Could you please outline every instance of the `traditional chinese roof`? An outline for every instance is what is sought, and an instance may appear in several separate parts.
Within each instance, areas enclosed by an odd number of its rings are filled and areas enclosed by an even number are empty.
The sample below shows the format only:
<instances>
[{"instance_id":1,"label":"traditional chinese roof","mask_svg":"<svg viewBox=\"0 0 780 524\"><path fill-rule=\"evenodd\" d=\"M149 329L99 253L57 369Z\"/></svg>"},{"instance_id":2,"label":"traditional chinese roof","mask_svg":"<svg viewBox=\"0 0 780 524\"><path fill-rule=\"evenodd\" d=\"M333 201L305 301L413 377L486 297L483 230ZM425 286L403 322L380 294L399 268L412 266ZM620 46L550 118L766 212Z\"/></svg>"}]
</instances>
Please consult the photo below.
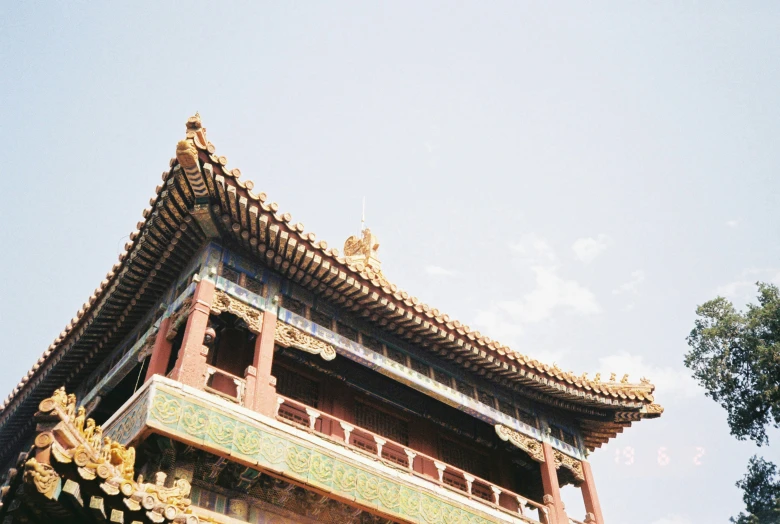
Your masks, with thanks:
<instances>
[{"instance_id":1,"label":"traditional chinese roof","mask_svg":"<svg viewBox=\"0 0 780 524\"><path fill-rule=\"evenodd\" d=\"M353 314L431 353L448 358L464 369L511 387L520 387L523 395L582 414L587 447L593 449L614 436L633 421L660 416L663 409L653 401L654 386L644 379L638 383L629 382L627 375L618 381L613 373L609 380L577 374L540 362L488 337L400 289L383 275L375 258L374 237L369 234L367 245L372 252L361 255L360 238L348 240L346 257L297 223L264 193L256 193L253 181L243 179L238 168L228 169L226 156L217 155L215 146L208 139L198 114L188 120L186 139L179 142L169 170L163 173L162 180L118 261L85 304L6 399L0 411L0 449L6 449L29 425L37 404L61 384L78 384L158 300L161 294L200 246L209 238L223 237L253 254L277 272Z\"/></svg>"},{"instance_id":2,"label":"traditional chinese roof","mask_svg":"<svg viewBox=\"0 0 780 524\"><path fill-rule=\"evenodd\" d=\"M103 435L101 429L92 419L85 419L84 407L76 409L76 396L67 396L62 388L55 391L52 397L41 402L35 418L38 423L34 444L29 453L23 454L17 468L10 472L0 490L0 517L5 522L124 522L130 524L162 523L197 524L201 520L193 512L189 498L191 487L187 479L176 479L172 487L165 487L165 473L157 473L154 482L144 482L142 477L135 478L135 451Z\"/></svg>"}]
</instances>

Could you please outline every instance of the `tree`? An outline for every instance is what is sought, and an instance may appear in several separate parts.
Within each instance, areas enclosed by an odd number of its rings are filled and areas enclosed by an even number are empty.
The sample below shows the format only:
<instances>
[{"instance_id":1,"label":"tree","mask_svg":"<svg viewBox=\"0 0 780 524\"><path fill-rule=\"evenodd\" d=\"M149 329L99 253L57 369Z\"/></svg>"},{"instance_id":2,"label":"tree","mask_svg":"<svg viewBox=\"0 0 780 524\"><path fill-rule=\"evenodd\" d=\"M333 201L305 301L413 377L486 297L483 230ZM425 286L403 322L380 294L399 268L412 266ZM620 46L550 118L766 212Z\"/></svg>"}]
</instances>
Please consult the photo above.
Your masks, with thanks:
<instances>
[{"instance_id":1,"label":"tree","mask_svg":"<svg viewBox=\"0 0 780 524\"><path fill-rule=\"evenodd\" d=\"M706 390L706 394L726 409L731 434L740 440L751 439L760 446L768 443L767 427L780 427L780 291L777 286L758 282L758 304L748 304L744 312L738 311L727 299L720 297L707 302L697 308L697 321L687 340L691 349L685 356L685 365L693 371L693 375ZM780 482L775 465L754 456L750 461L747 474L736 484L742 491L748 514L741 513L733 522L737 524L780 524Z\"/></svg>"}]
</instances>

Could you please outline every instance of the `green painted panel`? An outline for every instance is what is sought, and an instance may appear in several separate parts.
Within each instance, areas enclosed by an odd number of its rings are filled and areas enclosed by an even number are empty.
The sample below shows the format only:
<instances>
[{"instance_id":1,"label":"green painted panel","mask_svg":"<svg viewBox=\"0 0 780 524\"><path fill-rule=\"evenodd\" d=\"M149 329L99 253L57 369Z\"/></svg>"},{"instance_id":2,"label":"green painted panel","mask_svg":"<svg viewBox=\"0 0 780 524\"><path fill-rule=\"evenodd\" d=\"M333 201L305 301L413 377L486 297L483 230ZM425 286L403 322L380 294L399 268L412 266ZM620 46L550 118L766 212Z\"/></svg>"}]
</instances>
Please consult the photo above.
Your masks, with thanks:
<instances>
[{"instance_id":1,"label":"green painted panel","mask_svg":"<svg viewBox=\"0 0 780 524\"><path fill-rule=\"evenodd\" d=\"M277 429L258 422L245 421L213 404L156 381L155 387L149 396L144 395L141 404L149 404L149 410L139 406L126 414L136 419L139 413L148 413L147 425L166 433L200 443L219 454L232 455L237 459L289 477L322 490L401 519L428 524L487 524L499 521L494 517L480 514L436 494L418 491L413 486L351 462ZM503 522L524 522L520 517L513 518L507 515ZM123 426L122 421L118 420L118 427Z\"/></svg>"}]
</instances>

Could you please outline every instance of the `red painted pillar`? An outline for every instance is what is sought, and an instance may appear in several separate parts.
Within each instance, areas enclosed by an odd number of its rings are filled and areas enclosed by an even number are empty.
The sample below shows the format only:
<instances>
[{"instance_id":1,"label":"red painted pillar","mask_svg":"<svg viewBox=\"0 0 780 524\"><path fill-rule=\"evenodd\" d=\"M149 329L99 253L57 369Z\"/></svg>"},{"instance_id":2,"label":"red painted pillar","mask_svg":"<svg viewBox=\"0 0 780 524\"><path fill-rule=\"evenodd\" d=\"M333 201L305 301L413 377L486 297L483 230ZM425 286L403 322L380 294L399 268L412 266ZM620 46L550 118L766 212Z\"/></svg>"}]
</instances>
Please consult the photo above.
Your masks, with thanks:
<instances>
[{"instance_id":1,"label":"red painted pillar","mask_svg":"<svg viewBox=\"0 0 780 524\"><path fill-rule=\"evenodd\" d=\"M252 409L254 405L254 400L257 388L256 386L257 380L257 371L254 365L250 365L244 370L245 388L242 404L248 408Z\"/></svg>"},{"instance_id":2,"label":"red painted pillar","mask_svg":"<svg viewBox=\"0 0 780 524\"><path fill-rule=\"evenodd\" d=\"M594 518L585 521L589 524L604 524L603 516L595 485L593 474L590 464L586 461L582 461L583 474L585 479L581 489L587 514L592 514Z\"/></svg>"},{"instance_id":3,"label":"red painted pillar","mask_svg":"<svg viewBox=\"0 0 780 524\"><path fill-rule=\"evenodd\" d=\"M167 340L166 335L170 326L170 317L166 317L161 321L157 332L150 359L149 364L145 378L145 382L151 379L154 374L165 376L172 349L172 345L171 341Z\"/></svg>"},{"instance_id":4,"label":"red painted pillar","mask_svg":"<svg viewBox=\"0 0 780 524\"><path fill-rule=\"evenodd\" d=\"M545 461L541 465L541 469L545 503L550 513L550 524L568 524L568 519L565 514L557 475L557 471L553 449L549 443L543 442L543 452Z\"/></svg>"},{"instance_id":5,"label":"red painted pillar","mask_svg":"<svg viewBox=\"0 0 780 524\"><path fill-rule=\"evenodd\" d=\"M214 282L204 279L198 283L192 300L192 304L178 358L171 377L185 384L201 389L205 386L206 366L208 351L203 342L208 323L215 290Z\"/></svg>"},{"instance_id":6,"label":"red painted pillar","mask_svg":"<svg viewBox=\"0 0 780 524\"><path fill-rule=\"evenodd\" d=\"M260 413L271 417L275 416L277 402L275 382L271 374L274 350L274 340L277 317L273 311L264 311L261 333L257 337L253 365L256 373L254 389L251 395L252 401L251 405L247 401L247 406Z\"/></svg>"}]
</instances>

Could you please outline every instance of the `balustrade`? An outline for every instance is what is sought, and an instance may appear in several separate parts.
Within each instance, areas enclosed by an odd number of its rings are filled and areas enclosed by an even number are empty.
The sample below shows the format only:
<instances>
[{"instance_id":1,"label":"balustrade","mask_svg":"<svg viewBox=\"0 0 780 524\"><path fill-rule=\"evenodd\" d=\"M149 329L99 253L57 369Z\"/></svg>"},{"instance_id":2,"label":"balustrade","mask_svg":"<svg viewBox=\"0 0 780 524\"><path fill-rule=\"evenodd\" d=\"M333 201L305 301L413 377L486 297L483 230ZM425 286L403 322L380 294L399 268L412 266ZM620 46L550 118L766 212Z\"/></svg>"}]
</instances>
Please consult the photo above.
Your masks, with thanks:
<instances>
[{"instance_id":1,"label":"balustrade","mask_svg":"<svg viewBox=\"0 0 780 524\"><path fill-rule=\"evenodd\" d=\"M481 502L521 518L528 523L548 523L546 507L483 479L401 444L288 398L278 395L276 414L278 420L298 426L309 432L318 433L327 438L337 437L339 427L343 433L343 441L350 449L367 454L389 465L404 468L408 473L428 480L442 486L464 494L470 498L479 498ZM430 466L424 468L425 464L432 465L436 472L436 477L422 472L431 470ZM323 427L330 427L330 434L321 432ZM531 516L530 512L538 512L536 518ZM585 524L571 519L572 524ZM327 425L322 423L328 421Z\"/></svg>"},{"instance_id":2,"label":"balustrade","mask_svg":"<svg viewBox=\"0 0 780 524\"><path fill-rule=\"evenodd\" d=\"M205 390L242 405L246 386L246 379L231 374L223 370L210 366L206 366L206 377Z\"/></svg>"}]
</instances>

